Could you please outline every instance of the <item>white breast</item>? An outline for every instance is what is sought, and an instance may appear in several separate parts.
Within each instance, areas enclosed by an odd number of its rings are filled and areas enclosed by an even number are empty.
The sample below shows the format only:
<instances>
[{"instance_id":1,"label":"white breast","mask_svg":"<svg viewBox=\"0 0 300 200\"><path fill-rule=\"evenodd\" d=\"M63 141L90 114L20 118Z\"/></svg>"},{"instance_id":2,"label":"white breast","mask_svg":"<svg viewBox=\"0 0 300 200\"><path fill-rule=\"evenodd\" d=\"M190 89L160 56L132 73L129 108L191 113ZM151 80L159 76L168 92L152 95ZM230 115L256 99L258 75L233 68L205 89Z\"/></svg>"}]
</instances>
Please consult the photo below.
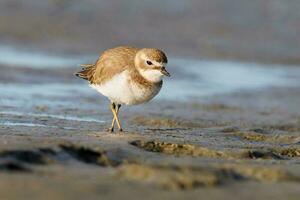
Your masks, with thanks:
<instances>
[{"instance_id":1,"label":"white breast","mask_svg":"<svg viewBox=\"0 0 300 200\"><path fill-rule=\"evenodd\" d=\"M137 84L132 81L130 81L130 77L128 73L128 71L123 71L123 72L112 77L111 80L106 81L104 84L96 85L90 85L90 86L98 91L98 92L107 97L113 102L118 104L122 104L131 105L144 103L152 99L160 91L161 87L162 86L159 86L151 88L141 87L143 86Z\"/></svg>"}]
</instances>

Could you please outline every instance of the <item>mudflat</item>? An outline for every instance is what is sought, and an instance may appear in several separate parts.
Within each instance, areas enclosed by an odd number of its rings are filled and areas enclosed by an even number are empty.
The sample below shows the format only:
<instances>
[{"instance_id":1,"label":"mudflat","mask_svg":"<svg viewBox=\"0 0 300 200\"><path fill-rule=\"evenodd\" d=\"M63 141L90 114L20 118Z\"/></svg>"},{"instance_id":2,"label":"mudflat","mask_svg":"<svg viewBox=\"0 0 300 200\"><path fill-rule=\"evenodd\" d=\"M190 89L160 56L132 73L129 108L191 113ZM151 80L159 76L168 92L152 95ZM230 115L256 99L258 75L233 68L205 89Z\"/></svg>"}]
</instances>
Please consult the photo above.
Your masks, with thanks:
<instances>
[{"instance_id":1,"label":"mudflat","mask_svg":"<svg viewBox=\"0 0 300 200\"><path fill-rule=\"evenodd\" d=\"M109 102L87 86L85 82L73 77L74 68L33 68L22 66L17 67L2 65L0 77L0 139L0 199L97 199L101 198L112 199L184 199L298 199L300 194L300 91L297 73L285 74L290 84L259 86L240 88L218 92L206 92L201 96L191 96L188 90L206 91L208 88L197 85L193 88L197 81L202 83L206 80L193 74L186 74L173 68L174 79L187 82L173 82L166 79L162 96L145 105L130 107L122 107L120 115L126 132L109 133L104 131L109 125L112 117L108 106Z\"/></svg>"}]
</instances>

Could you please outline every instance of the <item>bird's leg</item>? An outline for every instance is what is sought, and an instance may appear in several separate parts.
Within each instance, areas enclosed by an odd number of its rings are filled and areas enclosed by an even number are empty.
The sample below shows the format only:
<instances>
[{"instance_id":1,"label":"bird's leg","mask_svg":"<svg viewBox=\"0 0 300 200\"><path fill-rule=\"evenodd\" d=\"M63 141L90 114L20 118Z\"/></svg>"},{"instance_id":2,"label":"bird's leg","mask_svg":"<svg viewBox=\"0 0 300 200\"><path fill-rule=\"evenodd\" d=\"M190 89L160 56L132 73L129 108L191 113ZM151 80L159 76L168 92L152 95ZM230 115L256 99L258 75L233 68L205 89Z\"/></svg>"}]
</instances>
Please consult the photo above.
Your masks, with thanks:
<instances>
[{"instance_id":1,"label":"bird's leg","mask_svg":"<svg viewBox=\"0 0 300 200\"><path fill-rule=\"evenodd\" d=\"M116 110L115 118L114 119L116 120L117 124L118 127L120 132L124 131L123 130L121 126L120 119L119 121L118 113L121 106L121 104L118 104L115 110Z\"/></svg>"},{"instance_id":2,"label":"bird's leg","mask_svg":"<svg viewBox=\"0 0 300 200\"><path fill-rule=\"evenodd\" d=\"M118 116L118 113L119 109L121 106L119 103L116 108L116 104L112 102L111 105L111 110L113 114L113 118L111 126L112 127L108 130L111 132L115 131L114 130L114 125L116 121L119 129L119 131L123 131L122 130Z\"/></svg>"},{"instance_id":3,"label":"bird's leg","mask_svg":"<svg viewBox=\"0 0 300 200\"><path fill-rule=\"evenodd\" d=\"M113 120L112 121L111 128L109 129L112 133L113 132L114 126L116 119L116 118L113 114ZM120 109L121 105L119 103L116 108L115 106L116 113L118 116L119 107Z\"/></svg>"},{"instance_id":4,"label":"bird's leg","mask_svg":"<svg viewBox=\"0 0 300 200\"><path fill-rule=\"evenodd\" d=\"M115 112L116 106L115 108L115 103L112 102L110 105L110 106L113 116L111 127L107 130L110 132L114 132L115 117L114 110Z\"/></svg>"}]
</instances>

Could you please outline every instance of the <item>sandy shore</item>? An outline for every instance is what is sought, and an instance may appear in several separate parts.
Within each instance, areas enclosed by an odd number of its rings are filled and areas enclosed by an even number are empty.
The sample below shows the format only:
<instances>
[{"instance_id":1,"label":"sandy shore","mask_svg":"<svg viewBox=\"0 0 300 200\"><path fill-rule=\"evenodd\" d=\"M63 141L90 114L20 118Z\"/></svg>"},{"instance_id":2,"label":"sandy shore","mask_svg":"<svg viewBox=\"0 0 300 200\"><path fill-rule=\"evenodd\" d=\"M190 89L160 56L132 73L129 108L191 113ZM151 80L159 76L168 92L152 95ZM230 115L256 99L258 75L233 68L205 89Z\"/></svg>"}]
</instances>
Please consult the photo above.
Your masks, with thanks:
<instances>
[{"instance_id":1,"label":"sandy shore","mask_svg":"<svg viewBox=\"0 0 300 200\"><path fill-rule=\"evenodd\" d=\"M0 108L0 199L97 199L101 198L114 199L126 198L135 199L196 199L298 199L300 194L299 188L300 184L300 135L300 91L299 87L285 86L206 96L202 98L181 101L157 99L146 105L122 108L121 116L125 129L124 133L108 133L104 131L110 124L111 116L108 106L108 101L96 94L81 81L73 78L72 73L73 69L35 69L1 66L1 71L6 70L5 75L1 74L1 88L2 94ZM46 93L39 92L38 85L42 88L45 82L53 84ZM83 90L75 89L81 83ZM62 89L62 84L71 86Z\"/></svg>"}]
</instances>

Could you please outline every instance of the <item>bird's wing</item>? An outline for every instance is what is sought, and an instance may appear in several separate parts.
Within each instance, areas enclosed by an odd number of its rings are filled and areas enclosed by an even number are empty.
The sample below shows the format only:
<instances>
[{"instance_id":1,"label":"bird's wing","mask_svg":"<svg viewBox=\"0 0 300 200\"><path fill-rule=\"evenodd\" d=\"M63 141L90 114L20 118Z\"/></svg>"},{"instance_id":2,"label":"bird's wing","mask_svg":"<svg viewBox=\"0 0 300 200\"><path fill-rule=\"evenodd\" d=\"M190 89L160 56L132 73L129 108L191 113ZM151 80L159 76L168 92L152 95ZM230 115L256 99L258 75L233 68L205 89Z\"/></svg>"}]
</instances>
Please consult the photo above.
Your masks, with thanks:
<instances>
[{"instance_id":1,"label":"bird's wing","mask_svg":"<svg viewBox=\"0 0 300 200\"><path fill-rule=\"evenodd\" d=\"M122 72L123 71L130 68L134 68L134 58L138 50L137 48L129 47L115 47L117 48L110 49L105 51L99 58L95 64L96 65L89 70L93 72L93 76L88 79L89 80L91 84L102 84L106 81L113 77L115 75Z\"/></svg>"}]
</instances>

